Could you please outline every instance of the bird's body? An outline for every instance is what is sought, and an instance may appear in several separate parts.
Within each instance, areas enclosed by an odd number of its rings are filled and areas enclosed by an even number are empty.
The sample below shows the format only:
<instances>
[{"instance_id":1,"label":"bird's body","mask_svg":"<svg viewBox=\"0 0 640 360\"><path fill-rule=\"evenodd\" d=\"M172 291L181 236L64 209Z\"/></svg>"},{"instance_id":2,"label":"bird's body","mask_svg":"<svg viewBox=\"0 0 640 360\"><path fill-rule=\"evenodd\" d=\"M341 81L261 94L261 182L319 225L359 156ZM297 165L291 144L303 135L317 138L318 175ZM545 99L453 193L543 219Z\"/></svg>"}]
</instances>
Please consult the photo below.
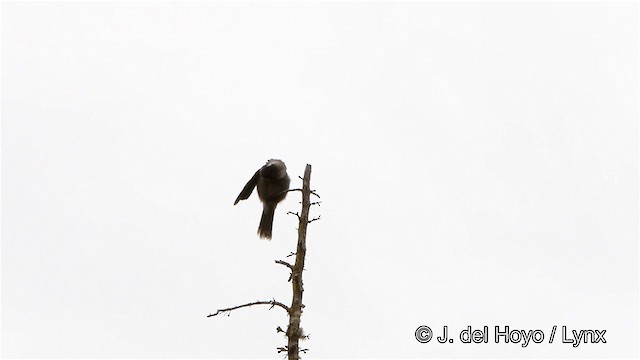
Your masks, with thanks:
<instances>
[{"instance_id":1,"label":"bird's body","mask_svg":"<svg viewBox=\"0 0 640 360\"><path fill-rule=\"evenodd\" d=\"M254 188L257 187L258 196L263 205L263 210L258 231L259 238L271 240L272 235L272 229L273 219L277 205L281 201L285 198L289 189L290 179L286 171L286 166L281 160L271 159L261 168L257 171L245 186L235 201L234 205L250 196Z\"/></svg>"}]
</instances>

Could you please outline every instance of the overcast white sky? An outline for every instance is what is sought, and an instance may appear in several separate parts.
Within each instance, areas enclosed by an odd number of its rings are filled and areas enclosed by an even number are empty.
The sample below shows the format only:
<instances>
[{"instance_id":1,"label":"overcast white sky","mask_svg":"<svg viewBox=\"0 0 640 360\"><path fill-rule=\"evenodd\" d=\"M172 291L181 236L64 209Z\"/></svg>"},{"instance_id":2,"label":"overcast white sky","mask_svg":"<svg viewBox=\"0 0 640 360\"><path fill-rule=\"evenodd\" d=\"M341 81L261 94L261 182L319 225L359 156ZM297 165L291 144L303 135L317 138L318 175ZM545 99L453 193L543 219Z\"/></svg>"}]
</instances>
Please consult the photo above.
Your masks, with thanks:
<instances>
[{"instance_id":1,"label":"overcast white sky","mask_svg":"<svg viewBox=\"0 0 640 360\"><path fill-rule=\"evenodd\" d=\"M308 358L381 357L638 357L638 2L348 2L211 3L159 2L2 2L2 357L83 357L277 358L276 348L287 342L274 328L287 325L281 309L254 308L240 310L227 317L205 318L216 309L265 298L291 302L286 269L273 263L295 249L295 218L284 213L298 210L299 193L292 193L277 209L272 242L260 241L255 234L261 210L256 195L234 207L233 201L252 174L269 158L283 159L297 188L306 163L313 165L312 186L322 195L321 220L309 227L302 327L310 334ZM545 343L527 345L490 343L461 344L456 335L468 325L544 331ZM553 324L573 329L606 329L607 343L572 345L547 341ZM452 344L420 343L413 336L418 325L428 325L439 333L445 324L457 341Z\"/></svg>"}]
</instances>

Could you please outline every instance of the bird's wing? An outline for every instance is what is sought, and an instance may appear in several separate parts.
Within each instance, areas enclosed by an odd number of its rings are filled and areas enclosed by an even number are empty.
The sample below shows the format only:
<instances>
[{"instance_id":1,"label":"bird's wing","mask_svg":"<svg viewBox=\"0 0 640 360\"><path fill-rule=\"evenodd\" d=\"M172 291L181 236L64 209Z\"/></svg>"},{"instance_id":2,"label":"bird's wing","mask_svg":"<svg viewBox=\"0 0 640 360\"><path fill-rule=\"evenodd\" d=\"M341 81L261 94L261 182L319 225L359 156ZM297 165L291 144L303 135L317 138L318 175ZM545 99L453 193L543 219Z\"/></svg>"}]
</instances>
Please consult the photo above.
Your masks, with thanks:
<instances>
[{"instance_id":1,"label":"bird's wing","mask_svg":"<svg viewBox=\"0 0 640 360\"><path fill-rule=\"evenodd\" d=\"M242 190L236 199L234 203L235 206L240 200L244 200L248 198L251 194L253 190L256 186L259 178L260 176L260 171L259 169L247 183Z\"/></svg>"}]
</instances>

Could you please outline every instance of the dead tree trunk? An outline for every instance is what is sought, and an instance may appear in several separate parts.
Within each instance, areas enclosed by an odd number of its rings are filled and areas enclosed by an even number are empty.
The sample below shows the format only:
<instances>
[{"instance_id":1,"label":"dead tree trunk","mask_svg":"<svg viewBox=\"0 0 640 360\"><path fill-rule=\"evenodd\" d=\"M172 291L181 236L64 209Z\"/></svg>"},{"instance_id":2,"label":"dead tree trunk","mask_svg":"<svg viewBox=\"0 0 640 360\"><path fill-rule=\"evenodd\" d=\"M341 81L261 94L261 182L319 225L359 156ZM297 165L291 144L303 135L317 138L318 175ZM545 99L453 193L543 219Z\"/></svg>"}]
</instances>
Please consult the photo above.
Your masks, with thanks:
<instances>
[{"instance_id":1,"label":"dead tree trunk","mask_svg":"<svg viewBox=\"0 0 640 360\"><path fill-rule=\"evenodd\" d=\"M299 345L300 340L306 339L309 335L305 335L300 325L304 305L302 302L304 287L302 278L304 267L306 252L306 239L307 225L312 222L320 219L320 216L309 220L309 212L311 205L319 205L319 202L311 203L310 198L311 193L319 198L319 197L310 187L311 165L307 164L304 173L302 189L293 189L288 191L301 191L302 195L302 208L300 214L291 212L288 213L297 216L299 221L298 230L298 237L296 253L289 254L295 256L295 262L293 265L283 260L274 261L289 268L291 272L289 280L292 284L292 304L288 306L274 299L261 301L257 301L241 305L217 310L216 312L206 317L212 317L224 313L228 313L234 310L255 305L270 305L270 309L276 306L286 310L289 316L289 324L285 333L280 327L276 328L278 332L282 332L286 334L288 341L287 345L282 347L277 347L278 353L287 352L289 360L296 360L300 359L300 352L306 353L307 349L301 349Z\"/></svg>"},{"instance_id":2,"label":"dead tree trunk","mask_svg":"<svg viewBox=\"0 0 640 360\"><path fill-rule=\"evenodd\" d=\"M310 187L310 182L311 166L307 164L304 175L302 193L302 210L299 217L298 238L295 264L293 265L291 277L293 296L292 303L289 310L289 324L287 330L288 343L287 348L289 360L298 360L300 351L299 346L299 340L305 336L300 326L302 311L304 306L302 302L304 288L303 287L303 274L306 251L306 238L307 226L309 222L310 196L311 192Z\"/></svg>"}]
</instances>

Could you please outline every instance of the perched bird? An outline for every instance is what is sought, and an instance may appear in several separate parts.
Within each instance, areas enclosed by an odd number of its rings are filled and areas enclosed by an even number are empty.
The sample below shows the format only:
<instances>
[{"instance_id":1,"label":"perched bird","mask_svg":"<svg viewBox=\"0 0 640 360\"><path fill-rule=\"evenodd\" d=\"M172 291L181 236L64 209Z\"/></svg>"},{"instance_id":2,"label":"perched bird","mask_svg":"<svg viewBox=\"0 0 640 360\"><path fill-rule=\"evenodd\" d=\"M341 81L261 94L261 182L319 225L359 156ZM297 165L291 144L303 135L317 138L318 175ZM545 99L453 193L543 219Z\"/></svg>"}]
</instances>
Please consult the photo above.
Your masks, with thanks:
<instances>
[{"instance_id":1,"label":"perched bird","mask_svg":"<svg viewBox=\"0 0 640 360\"><path fill-rule=\"evenodd\" d=\"M248 199L256 185L257 187L258 196L263 205L263 210L258 230L257 232L260 238L271 240L272 234L272 227L274 214L277 204L285 198L289 189L290 179L286 171L286 166L281 160L275 159L270 159L265 165L255 172L253 176L244 187L234 202L234 206L241 200Z\"/></svg>"}]
</instances>

